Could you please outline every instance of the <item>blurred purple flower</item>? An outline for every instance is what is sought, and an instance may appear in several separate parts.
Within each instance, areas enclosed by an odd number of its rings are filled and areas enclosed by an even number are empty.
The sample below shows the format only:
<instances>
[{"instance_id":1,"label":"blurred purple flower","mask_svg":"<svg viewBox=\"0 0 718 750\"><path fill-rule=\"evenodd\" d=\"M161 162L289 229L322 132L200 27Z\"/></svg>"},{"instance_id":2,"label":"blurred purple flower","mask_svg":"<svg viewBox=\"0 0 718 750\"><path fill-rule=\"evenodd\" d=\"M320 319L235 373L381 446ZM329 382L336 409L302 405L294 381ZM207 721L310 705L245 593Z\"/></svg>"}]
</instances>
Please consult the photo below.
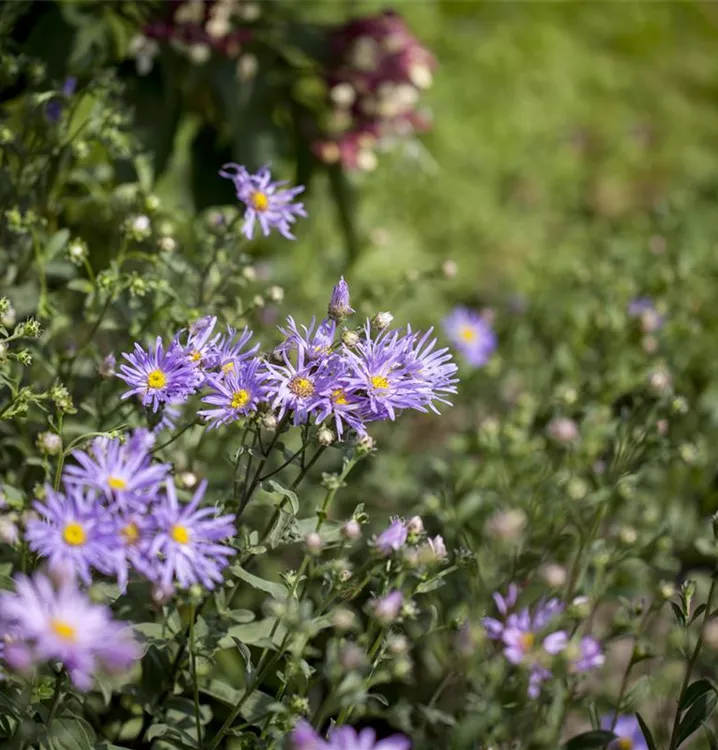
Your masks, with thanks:
<instances>
[{"instance_id":1,"label":"blurred purple flower","mask_svg":"<svg viewBox=\"0 0 718 750\"><path fill-rule=\"evenodd\" d=\"M601 728L608 731L613 731L618 738L607 745L609 750L648 750L648 746L638 721L635 716L624 715L616 717L611 715L605 716L601 719Z\"/></svg>"},{"instance_id":2,"label":"blurred purple flower","mask_svg":"<svg viewBox=\"0 0 718 750\"><path fill-rule=\"evenodd\" d=\"M375 731L369 727L358 731L348 726L333 727L329 733L327 750L411 750L411 741L405 736L398 734L377 741Z\"/></svg>"},{"instance_id":3,"label":"blurred purple flower","mask_svg":"<svg viewBox=\"0 0 718 750\"><path fill-rule=\"evenodd\" d=\"M399 519L395 519L391 523L389 527L380 534L375 541L375 546L378 551L384 555L390 555L392 551L397 551L403 548L406 542L408 534L408 529L405 523Z\"/></svg>"},{"instance_id":4,"label":"blurred purple flower","mask_svg":"<svg viewBox=\"0 0 718 750\"><path fill-rule=\"evenodd\" d=\"M58 97L54 98L46 104L45 116L50 123L55 124L59 121L63 110L64 103L63 98L68 98L72 96L76 90L77 80L74 76L68 76L65 80L60 90L60 94L62 98Z\"/></svg>"},{"instance_id":5,"label":"blurred purple flower","mask_svg":"<svg viewBox=\"0 0 718 750\"><path fill-rule=\"evenodd\" d=\"M349 286L342 276L333 289L328 308L328 316L334 320L339 321L355 312L350 305L350 297Z\"/></svg>"},{"instance_id":6,"label":"blurred purple flower","mask_svg":"<svg viewBox=\"0 0 718 750\"><path fill-rule=\"evenodd\" d=\"M495 334L486 320L477 313L465 307L457 307L444 320L444 329L449 339L470 364L477 367L485 365L497 347L497 340Z\"/></svg>"}]
</instances>

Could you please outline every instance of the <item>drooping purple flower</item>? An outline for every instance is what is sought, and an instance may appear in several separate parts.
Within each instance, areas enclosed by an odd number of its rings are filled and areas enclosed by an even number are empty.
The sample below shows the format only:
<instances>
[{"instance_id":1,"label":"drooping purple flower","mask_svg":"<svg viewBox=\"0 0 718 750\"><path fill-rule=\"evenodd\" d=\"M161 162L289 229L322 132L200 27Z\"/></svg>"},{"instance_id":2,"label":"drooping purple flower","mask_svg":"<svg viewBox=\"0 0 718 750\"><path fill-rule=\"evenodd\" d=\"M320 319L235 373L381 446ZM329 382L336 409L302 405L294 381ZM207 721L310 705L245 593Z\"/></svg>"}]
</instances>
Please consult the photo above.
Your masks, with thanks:
<instances>
[{"instance_id":1,"label":"drooping purple flower","mask_svg":"<svg viewBox=\"0 0 718 750\"><path fill-rule=\"evenodd\" d=\"M375 731L369 727L358 731L348 726L333 727L329 732L328 745L328 750L411 750L411 741L404 735L396 734L384 739L377 741Z\"/></svg>"},{"instance_id":2,"label":"drooping purple flower","mask_svg":"<svg viewBox=\"0 0 718 750\"><path fill-rule=\"evenodd\" d=\"M300 719L291 731L290 742L291 750L328 750L328 745L306 720Z\"/></svg>"},{"instance_id":3,"label":"drooping purple flower","mask_svg":"<svg viewBox=\"0 0 718 750\"><path fill-rule=\"evenodd\" d=\"M79 465L67 465L64 474L65 485L79 488L83 486L99 490L109 501L117 504L119 508L141 507L155 498L170 468L168 464L152 463L149 450L155 439L145 431L136 430L124 444L119 438L98 437L93 440L89 451L74 450L72 455Z\"/></svg>"},{"instance_id":4,"label":"drooping purple flower","mask_svg":"<svg viewBox=\"0 0 718 750\"><path fill-rule=\"evenodd\" d=\"M302 202L295 202L296 196L305 190L303 186L286 189L282 187L286 182L273 181L269 169L264 167L256 174L250 174L245 167L234 163L227 163L219 172L220 176L233 180L238 199L244 203L246 207L242 232L249 239L253 238L256 222L265 236L269 236L272 228L276 228L286 239L296 239L291 232L291 226L298 218L308 216Z\"/></svg>"},{"instance_id":5,"label":"drooping purple flower","mask_svg":"<svg viewBox=\"0 0 718 750\"><path fill-rule=\"evenodd\" d=\"M215 508L199 508L207 486L206 480L200 483L190 503L184 506L179 503L173 481L169 478L166 483L166 495L152 510L151 518L155 534L149 550L157 582L164 586L168 586L175 582L184 589L198 582L210 590L222 580L222 572L230 557L235 554L234 548L218 543L235 536L234 516L228 515L218 515Z\"/></svg>"},{"instance_id":6,"label":"drooping purple flower","mask_svg":"<svg viewBox=\"0 0 718 750\"><path fill-rule=\"evenodd\" d=\"M283 353L284 365L266 364L268 375L268 396L273 409L278 409L279 420L290 410L293 414L293 423L297 425L307 422L310 414L321 406L321 396L332 384L328 378L328 372L324 362L315 365L306 361L304 350L298 349L295 365L291 362L286 352Z\"/></svg>"},{"instance_id":7,"label":"drooping purple flower","mask_svg":"<svg viewBox=\"0 0 718 750\"><path fill-rule=\"evenodd\" d=\"M346 384L351 388L365 392L366 396L361 416L368 421L374 419L395 419L397 410L409 408L425 411L425 405L430 399L430 389L426 383L412 377L407 371L405 364L406 353L413 343L413 335L400 336L399 331L382 330L373 340L370 325L366 325L364 336L353 350L346 348L344 354L347 364Z\"/></svg>"},{"instance_id":8,"label":"drooping purple flower","mask_svg":"<svg viewBox=\"0 0 718 750\"><path fill-rule=\"evenodd\" d=\"M337 284L334 286L328 307L328 317L336 321L340 321L346 317L354 313L354 311L350 304L350 297L349 286L342 276Z\"/></svg>"},{"instance_id":9,"label":"drooping purple flower","mask_svg":"<svg viewBox=\"0 0 718 750\"><path fill-rule=\"evenodd\" d=\"M85 594L79 591L72 579L62 581L56 589L45 575L38 573L31 578L21 575L16 578L16 592L0 592L0 642L7 634L13 646L3 656L14 666L22 665L25 670L42 662L61 662L67 670L76 688L85 691L92 687L93 676L99 670L115 673L127 670L142 654L129 629L124 623L113 621L109 608L91 602Z\"/></svg>"},{"instance_id":10,"label":"drooping purple flower","mask_svg":"<svg viewBox=\"0 0 718 750\"><path fill-rule=\"evenodd\" d=\"M235 421L243 416L255 412L260 404L267 399L267 389L265 382L267 375L262 362L256 358L239 364L222 376L209 376L207 383L209 391L202 399L203 403L210 405L212 408L200 410L198 414L208 419L210 427L215 427Z\"/></svg>"},{"instance_id":11,"label":"drooping purple flower","mask_svg":"<svg viewBox=\"0 0 718 750\"><path fill-rule=\"evenodd\" d=\"M648 745L638 722L635 716L623 715L616 718L613 715L605 716L601 719L601 728L608 731L613 731L617 738L608 745L609 750L648 750Z\"/></svg>"},{"instance_id":12,"label":"drooping purple flower","mask_svg":"<svg viewBox=\"0 0 718 750\"><path fill-rule=\"evenodd\" d=\"M99 505L79 487L68 487L66 496L47 487L45 503L36 501L33 506L42 518L30 520L27 524L25 537L30 549L48 560L49 568L61 570L68 567L88 585L91 581L91 572L93 568L105 574L113 574L116 562L115 553L119 545L115 524L107 511Z\"/></svg>"},{"instance_id":13,"label":"drooping purple flower","mask_svg":"<svg viewBox=\"0 0 718 750\"><path fill-rule=\"evenodd\" d=\"M496 337L488 322L477 313L465 307L456 307L445 319L443 324L445 332L449 339L471 365L478 367L485 365L497 347Z\"/></svg>"},{"instance_id":14,"label":"drooping purple flower","mask_svg":"<svg viewBox=\"0 0 718 750\"><path fill-rule=\"evenodd\" d=\"M375 547L382 555L390 555L392 551L397 551L403 548L406 542L408 534L408 529L406 524L402 521L398 519L394 519L388 528L383 531L375 540Z\"/></svg>"},{"instance_id":15,"label":"drooping purple flower","mask_svg":"<svg viewBox=\"0 0 718 750\"><path fill-rule=\"evenodd\" d=\"M121 365L118 376L132 387L122 395L123 400L135 394L141 395L143 405L152 407L152 411L157 411L161 403L182 401L195 391L198 384L197 373L180 347L172 346L165 351L161 337L157 337L154 350L145 351L139 344L135 343L135 350L132 354L123 353L123 356L131 365Z\"/></svg>"}]
</instances>

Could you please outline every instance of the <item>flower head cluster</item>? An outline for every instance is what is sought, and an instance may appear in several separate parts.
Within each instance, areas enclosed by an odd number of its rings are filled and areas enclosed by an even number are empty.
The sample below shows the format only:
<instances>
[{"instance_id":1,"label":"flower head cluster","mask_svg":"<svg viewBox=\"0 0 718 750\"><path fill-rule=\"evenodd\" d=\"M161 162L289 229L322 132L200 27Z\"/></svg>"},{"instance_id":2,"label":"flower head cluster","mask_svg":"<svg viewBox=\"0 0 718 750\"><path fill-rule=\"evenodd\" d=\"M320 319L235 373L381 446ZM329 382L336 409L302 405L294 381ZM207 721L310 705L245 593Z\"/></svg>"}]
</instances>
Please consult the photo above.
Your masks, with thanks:
<instances>
[{"instance_id":1,"label":"flower head cluster","mask_svg":"<svg viewBox=\"0 0 718 750\"><path fill-rule=\"evenodd\" d=\"M237 197L245 206L243 233L248 239L252 239L257 223L264 236L268 236L273 228L288 239L294 239L290 226L300 217L306 217L307 213L302 203L294 200L304 189L303 185L287 189L281 186L287 183L274 181L268 168L264 167L255 174L250 174L245 167L234 163L228 163L223 166L219 173L223 177L231 179L234 184Z\"/></svg>"},{"instance_id":2,"label":"flower head cluster","mask_svg":"<svg viewBox=\"0 0 718 750\"><path fill-rule=\"evenodd\" d=\"M504 619L484 617L483 624L489 637L502 642L504 655L510 663L526 667L529 671L528 695L532 698L538 697L543 683L552 678L558 655L562 655L567 671L574 673L583 673L603 666L604 656L599 643L591 635L572 640L566 631L556 628L555 621L564 610L564 606L557 598L540 603L532 610L526 609L508 614L515 607L518 597L518 588L512 584L509 588L506 598L496 592L494 599L497 609Z\"/></svg>"},{"instance_id":3,"label":"flower head cluster","mask_svg":"<svg viewBox=\"0 0 718 750\"><path fill-rule=\"evenodd\" d=\"M495 350L497 345L496 337L489 323L480 315L464 307L456 307L444 321L444 329L446 334L451 342L471 365L478 367L484 366Z\"/></svg>"},{"instance_id":4,"label":"flower head cluster","mask_svg":"<svg viewBox=\"0 0 718 750\"><path fill-rule=\"evenodd\" d=\"M66 577L57 586L45 575L38 573L31 578L17 576L15 592L0 593L0 641L5 645L0 657L13 671L28 672L43 662L60 662L67 670L76 688L87 691L91 688L93 675L99 670L109 673L125 672L140 656L139 646L134 640L130 629L123 623L113 621L109 608L91 602L87 595L78 590L72 577Z\"/></svg>"},{"instance_id":5,"label":"flower head cluster","mask_svg":"<svg viewBox=\"0 0 718 750\"><path fill-rule=\"evenodd\" d=\"M418 107L421 91L430 87L436 62L432 54L412 35L403 19L396 13L389 11L375 15L352 20L332 32L330 39L332 60L326 73L330 111L324 137L314 144L314 151L324 162L339 162L348 169L372 170L376 165L375 146L428 129L430 120Z\"/></svg>"},{"instance_id":6,"label":"flower head cluster","mask_svg":"<svg viewBox=\"0 0 718 750\"><path fill-rule=\"evenodd\" d=\"M207 61L213 51L225 57L236 58L241 54L243 47L252 37L252 30L240 26L253 18L254 7L247 3L230 0L182 0L168 5L169 16L164 19L152 21L144 28L141 36L135 38L130 50L137 59L138 69L143 74L149 72L153 58L159 52L158 42L170 42L173 48L182 52L194 63L201 64Z\"/></svg>"},{"instance_id":7,"label":"flower head cluster","mask_svg":"<svg viewBox=\"0 0 718 750\"><path fill-rule=\"evenodd\" d=\"M211 589L222 577L222 571L234 550L221 543L235 534L232 516L218 516L214 508L200 508L207 484L201 482L188 506L179 503L168 465L151 462L154 435L144 430L136 430L124 443L118 439L96 438L88 451L77 450L72 453L78 465L67 466L64 474L65 494L46 487L44 500L36 502L34 507L39 517L27 522L26 539L31 549L47 560L51 570L68 570L90 584L93 571L116 578L120 587L124 589L132 572L167 588L175 584L185 588L197 582Z\"/></svg>"},{"instance_id":8,"label":"flower head cluster","mask_svg":"<svg viewBox=\"0 0 718 750\"><path fill-rule=\"evenodd\" d=\"M380 555L387 557L395 553L402 553L405 559L412 565L425 565L442 562L446 559L448 554L442 536L428 537L425 533L422 518L415 516L408 521L398 518L392 519L390 525L374 539L374 547Z\"/></svg>"},{"instance_id":9,"label":"flower head cluster","mask_svg":"<svg viewBox=\"0 0 718 750\"><path fill-rule=\"evenodd\" d=\"M279 420L287 416L295 425L310 422L329 423L340 439L348 429L363 435L369 422L394 418L405 409L437 412L437 403L449 403L447 396L456 392L456 366L447 348L438 348L431 330L424 333L386 328L376 333L369 320L360 330L351 331L351 345L340 332L337 320L351 314L348 284L342 279L334 289L328 308L332 318L300 327L291 317L280 331L284 338L270 360L257 356L257 346L250 347L251 332L245 329L240 335L230 328L226 335L214 335L216 320L208 317L174 339L166 351L158 339L153 352L146 352L137 344L133 355L124 355L134 366L122 368L119 376L132 386L125 396L139 393L144 403L175 405L201 389L204 407L198 412L213 428L233 422L263 410L273 410Z\"/></svg>"},{"instance_id":10,"label":"flower head cluster","mask_svg":"<svg viewBox=\"0 0 718 750\"><path fill-rule=\"evenodd\" d=\"M368 728L358 731L351 727L347 726L334 727L330 732L327 740L322 739L309 723L300 719L291 734L291 750L410 750L411 744L410 740L403 735L396 734L382 740L377 740L374 730Z\"/></svg>"}]
</instances>

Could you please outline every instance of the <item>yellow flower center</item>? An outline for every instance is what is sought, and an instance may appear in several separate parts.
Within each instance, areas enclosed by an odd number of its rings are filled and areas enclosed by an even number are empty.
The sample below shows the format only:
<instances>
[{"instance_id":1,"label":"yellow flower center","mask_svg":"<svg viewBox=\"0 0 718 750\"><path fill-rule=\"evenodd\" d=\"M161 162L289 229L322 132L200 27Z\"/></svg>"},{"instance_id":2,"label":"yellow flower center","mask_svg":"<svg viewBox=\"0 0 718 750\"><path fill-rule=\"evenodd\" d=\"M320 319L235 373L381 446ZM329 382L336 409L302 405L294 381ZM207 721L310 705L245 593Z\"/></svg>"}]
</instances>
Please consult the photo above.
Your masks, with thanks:
<instances>
[{"instance_id":1,"label":"yellow flower center","mask_svg":"<svg viewBox=\"0 0 718 750\"><path fill-rule=\"evenodd\" d=\"M471 342L475 340L476 336L476 331L469 326L463 326L460 330L459 334L460 338L467 342Z\"/></svg>"},{"instance_id":2,"label":"yellow flower center","mask_svg":"<svg viewBox=\"0 0 718 750\"><path fill-rule=\"evenodd\" d=\"M531 649L534 645L535 641L535 637L533 633L525 633L519 638L520 645L523 651L527 651Z\"/></svg>"},{"instance_id":3,"label":"yellow flower center","mask_svg":"<svg viewBox=\"0 0 718 750\"><path fill-rule=\"evenodd\" d=\"M76 629L71 625L64 621L57 619L51 619L50 625L53 632L62 639L68 641L76 641Z\"/></svg>"},{"instance_id":4,"label":"yellow flower center","mask_svg":"<svg viewBox=\"0 0 718 750\"><path fill-rule=\"evenodd\" d=\"M315 391L314 384L307 378L298 376L291 379L288 385L289 390L298 397L303 398L307 398L313 395Z\"/></svg>"},{"instance_id":5,"label":"yellow flower center","mask_svg":"<svg viewBox=\"0 0 718 750\"><path fill-rule=\"evenodd\" d=\"M372 386L377 389L386 390L389 386L389 380L384 376L379 375L371 377Z\"/></svg>"},{"instance_id":6,"label":"yellow flower center","mask_svg":"<svg viewBox=\"0 0 718 750\"><path fill-rule=\"evenodd\" d=\"M615 743L617 750L633 750L633 742L630 738L626 737L620 737Z\"/></svg>"},{"instance_id":7,"label":"yellow flower center","mask_svg":"<svg viewBox=\"0 0 718 750\"><path fill-rule=\"evenodd\" d=\"M226 363L221 367L222 372L226 374L227 373L233 371L235 367L234 361L230 361Z\"/></svg>"},{"instance_id":8,"label":"yellow flower center","mask_svg":"<svg viewBox=\"0 0 718 750\"><path fill-rule=\"evenodd\" d=\"M171 529L170 534L171 538L176 542L183 545L188 543L190 538L189 532L187 528L181 525L174 525Z\"/></svg>"},{"instance_id":9,"label":"yellow flower center","mask_svg":"<svg viewBox=\"0 0 718 750\"><path fill-rule=\"evenodd\" d=\"M339 388L332 391L331 398L334 403L340 405L347 405L348 401L346 397L346 393L343 389Z\"/></svg>"},{"instance_id":10,"label":"yellow flower center","mask_svg":"<svg viewBox=\"0 0 718 750\"><path fill-rule=\"evenodd\" d=\"M236 409L242 408L247 405L250 399L250 395L248 391L244 389L241 389L233 393L231 404L231 408Z\"/></svg>"},{"instance_id":11,"label":"yellow flower center","mask_svg":"<svg viewBox=\"0 0 718 750\"><path fill-rule=\"evenodd\" d=\"M113 490L124 490L127 488L127 484L125 480L121 478L113 476L108 477L108 483L109 487Z\"/></svg>"},{"instance_id":12,"label":"yellow flower center","mask_svg":"<svg viewBox=\"0 0 718 750\"><path fill-rule=\"evenodd\" d=\"M260 191L255 191L250 198L250 202L252 206L256 211L263 212L267 210L269 206L269 200L268 196L264 193Z\"/></svg>"},{"instance_id":13,"label":"yellow flower center","mask_svg":"<svg viewBox=\"0 0 718 750\"><path fill-rule=\"evenodd\" d=\"M66 525L63 531L63 538L66 544L73 546L80 546L84 544L86 540L86 536L85 531L81 524L72 522Z\"/></svg>"},{"instance_id":14,"label":"yellow flower center","mask_svg":"<svg viewBox=\"0 0 718 750\"><path fill-rule=\"evenodd\" d=\"M156 369L151 371L148 375L147 380L147 384L149 388L157 389L161 389L166 385L167 379L165 373L158 369Z\"/></svg>"},{"instance_id":15,"label":"yellow flower center","mask_svg":"<svg viewBox=\"0 0 718 750\"><path fill-rule=\"evenodd\" d=\"M138 541L140 536L138 527L134 522L130 522L121 530L121 534L126 545L134 545Z\"/></svg>"},{"instance_id":16,"label":"yellow flower center","mask_svg":"<svg viewBox=\"0 0 718 750\"><path fill-rule=\"evenodd\" d=\"M192 362L198 362L201 360L202 356L201 352L200 352L196 350L191 353L190 358Z\"/></svg>"}]
</instances>

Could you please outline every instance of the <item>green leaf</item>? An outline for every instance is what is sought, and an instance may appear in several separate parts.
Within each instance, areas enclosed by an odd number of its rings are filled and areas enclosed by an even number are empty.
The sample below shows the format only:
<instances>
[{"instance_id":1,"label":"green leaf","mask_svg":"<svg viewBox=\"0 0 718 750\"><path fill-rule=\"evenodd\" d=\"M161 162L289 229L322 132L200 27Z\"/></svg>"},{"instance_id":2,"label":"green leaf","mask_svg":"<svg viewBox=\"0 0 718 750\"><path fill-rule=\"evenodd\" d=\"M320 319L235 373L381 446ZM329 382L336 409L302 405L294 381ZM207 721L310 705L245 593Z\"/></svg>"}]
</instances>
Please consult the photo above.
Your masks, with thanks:
<instances>
[{"instance_id":1,"label":"green leaf","mask_svg":"<svg viewBox=\"0 0 718 750\"><path fill-rule=\"evenodd\" d=\"M681 698L679 705L679 710L683 711L687 709L701 696L711 691L716 691L716 687L708 679L700 679L690 684Z\"/></svg>"},{"instance_id":2,"label":"green leaf","mask_svg":"<svg viewBox=\"0 0 718 750\"><path fill-rule=\"evenodd\" d=\"M700 727L710 716L718 703L718 693L711 685L711 691L700 694L692 703L681 720L678 730L677 748Z\"/></svg>"},{"instance_id":3,"label":"green leaf","mask_svg":"<svg viewBox=\"0 0 718 750\"><path fill-rule=\"evenodd\" d=\"M293 514L296 515L299 511L299 501L296 493L280 484L280 483L274 480L270 480L265 483L263 488L268 494L280 496L281 500L279 504L283 504L284 499L288 500L291 506Z\"/></svg>"},{"instance_id":4,"label":"green leaf","mask_svg":"<svg viewBox=\"0 0 718 750\"><path fill-rule=\"evenodd\" d=\"M70 230L63 228L54 234L49 240L45 249L45 255L48 260L53 258L63 250L69 239L70 235Z\"/></svg>"},{"instance_id":5,"label":"green leaf","mask_svg":"<svg viewBox=\"0 0 718 750\"><path fill-rule=\"evenodd\" d=\"M670 602L671 608L673 612L675 618L677 622L680 626L684 627L686 623L685 616L683 612L679 606L674 602Z\"/></svg>"},{"instance_id":6,"label":"green leaf","mask_svg":"<svg viewBox=\"0 0 718 750\"><path fill-rule=\"evenodd\" d=\"M46 735L41 741L41 746L50 750L92 750L96 737L93 729L85 720L78 717L63 717L53 720Z\"/></svg>"},{"instance_id":7,"label":"green leaf","mask_svg":"<svg viewBox=\"0 0 718 750\"><path fill-rule=\"evenodd\" d=\"M649 750L658 750L656 743L649 728L639 713L635 713L638 722Z\"/></svg>"},{"instance_id":8,"label":"green leaf","mask_svg":"<svg viewBox=\"0 0 718 750\"><path fill-rule=\"evenodd\" d=\"M287 596L287 589L281 584L265 580L254 575L245 570L239 565L234 565L231 570L232 574L239 578L254 588L269 594L276 599L284 600Z\"/></svg>"},{"instance_id":9,"label":"green leaf","mask_svg":"<svg viewBox=\"0 0 718 750\"><path fill-rule=\"evenodd\" d=\"M286 633L286 629L281 625L274 629L277 622L276 618L266 618L266 619L246 624L236 625L229 627L224 635L220 640L218 644L219 648L231 648L234 644L235 639L241 643L247 645L257 645L264 644L269 638L274 639L270 642L275 649L281 641Z\"/></svg>"},{"instance_id":10,"label":"green leaf","mask_svg":"<svg viewBox=\"0 0 718 750\"><path fill-rule=\"evenodd\" d=\"M270 548L274 549L280 544L284 538L286 532L290 528L295 517L294 513L290 513L282 509L279 509L277 520L267 536L266 541Z\"/></svg>"},{"instance_id":11,"label":"green leaf","mask_svg":"<svg viewBox=\"0 0 718 750\"><path fill-rule=\"evenodd\" d=\"M612 732L604 730L593 730L576 736L567 741L563 746L564 750L590 750L604 748L610 742L616 739L616 735Z\"/></svg>"},{"instance_id":12,"label":"green leaf","mask_svg":"<svg viewBox=\"0 0 718 750\"><path fill-rule=\"evenodd\" d=\"M690 625L704 612L706 608L706 604L704 603L698 606L690 618Z\"/></svg>"},{"instance_id":13,"label":"green leaf","mask_svg":"<svg viewBox=\"0 0 718 750\"><path fill-rule=\"evenodd\" d=\"M250 723L263 716L268 712L271 706L275 704L274 698L258 690L254 690L248 698L244 701L240 711L242 718ZM219 680L212 680L208 685L200 687L200 691L231 707L236 706L245 694L245 691L236 689Z\"/></svg>"}]
</instances>

